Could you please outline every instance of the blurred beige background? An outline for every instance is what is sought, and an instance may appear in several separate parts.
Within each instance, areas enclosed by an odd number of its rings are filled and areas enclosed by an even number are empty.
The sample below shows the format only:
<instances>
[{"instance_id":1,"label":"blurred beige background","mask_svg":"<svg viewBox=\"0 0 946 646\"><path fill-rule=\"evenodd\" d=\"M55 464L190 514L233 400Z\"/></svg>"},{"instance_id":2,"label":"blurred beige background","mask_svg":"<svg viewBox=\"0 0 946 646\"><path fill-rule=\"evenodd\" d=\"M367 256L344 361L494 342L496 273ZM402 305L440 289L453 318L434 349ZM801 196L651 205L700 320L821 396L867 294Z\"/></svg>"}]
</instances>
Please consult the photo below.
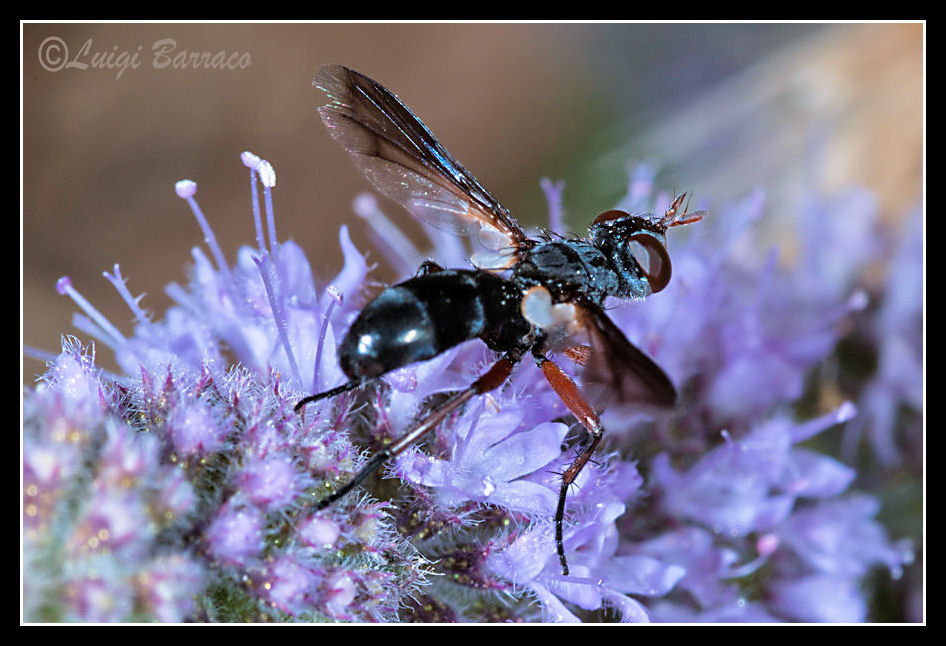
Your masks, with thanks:
<instances>
[{"instance_id":1,"label":"blurred beige background","mask_svg":"<svg viewBox=\"0 0 946 646\"><path fill-rule=\"evenodd\" d=\"M369 186L323 129L314 109L324 100L310 85L318 64L335 61L360 70L394 90L426 123L451 152L526 224L545 223L545 205L538 183L542 176L566 180L565 204L571 228L580 231L600 211L611 207L624 191L627 164L636 160L655 161L684 188L710 199L731 199L761 185L789 213L812 132L817 134L825 172L819 176L826 192L855 181L874 189L892 218L919 202L922 182L923 108L923 25L876 25L462 25L410 24L219 25L27 24L23 26L23 104L22 321L24 345L54 352L61 332L72 332L73 303L54 289L63 274L123 332L131 334L131 313L101 273L119 262L133 294L147 293L141 304L160 316L170 303L162 288L171 281L185 282L191 247L201 244L201 234L187 206L174 193L173 182L186 177L199 182L198 199L231 263L239 246L254 241L247 173L238 156L247 149L274 163L278 179L275 200L279 238L293 238L307 250L317 276L331 277L340 265L337 228L347 221L360 248L368 249L366 232L351 212L351 200ZM160 39L174 39L176 50L249 53L252 64L243 70L154 69L151 46ZM64 45L65 60L91 63L93 53L138 53L139 69L64 69L50 72L40 61L43 42ZM22 380L28 384L43 364L25 357ZM109 351L101 348L100 364L113 367ZM408 216L391 207L388 213L403 224Z\"/></svg>"}]
</instances>

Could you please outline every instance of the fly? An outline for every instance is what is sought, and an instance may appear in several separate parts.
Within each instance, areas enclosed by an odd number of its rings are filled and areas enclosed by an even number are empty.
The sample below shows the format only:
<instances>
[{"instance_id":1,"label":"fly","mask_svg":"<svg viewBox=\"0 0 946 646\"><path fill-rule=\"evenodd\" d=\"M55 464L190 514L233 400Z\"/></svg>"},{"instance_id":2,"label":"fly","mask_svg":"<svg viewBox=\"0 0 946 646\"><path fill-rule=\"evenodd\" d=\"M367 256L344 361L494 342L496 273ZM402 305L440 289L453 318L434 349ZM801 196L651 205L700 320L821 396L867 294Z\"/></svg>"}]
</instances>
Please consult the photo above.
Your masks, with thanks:
<instances>
[{"instance_id":1,"label":"fly","mask_svg":"<svg viewBox=\"0 0 946 646\"><path fill-rule=\"evenodd\" d=\"M349 382L301 400L295 408L368 385L394 369L432 358L463 341L479 338L499 356L493 365L468 387L449 396L392 443L379 450L352 479L317 505L318 510L328 507L474 397L503 386L518 362L530 354L552 388L591 437L563 474L555 519L556 548L564 575L569 574L562 535L567 491L597 449L605 431L591 401L629 403L667 409L676 405L676 389L663 370L627 339L602 310L607 296L638 300L666 288L672 273L665 237L667 229L701 220L703 212L688 214L682 193L661 216L635 215L613 209L596 216L585 238L528 237L514 217L437 140L427 127L388 89L354 70L334 65L321 67L314 83L330 97L318 111L326 127L377 189L429 225L473 238L480 250L472 257L472 269L448 269L428 260L411 279L387 288L361 310L341 342L338 359ZM557 351L583 367L584 393L547 355ZM604 397L589 397L590 389Z\"/></svg>"}]
</instances>

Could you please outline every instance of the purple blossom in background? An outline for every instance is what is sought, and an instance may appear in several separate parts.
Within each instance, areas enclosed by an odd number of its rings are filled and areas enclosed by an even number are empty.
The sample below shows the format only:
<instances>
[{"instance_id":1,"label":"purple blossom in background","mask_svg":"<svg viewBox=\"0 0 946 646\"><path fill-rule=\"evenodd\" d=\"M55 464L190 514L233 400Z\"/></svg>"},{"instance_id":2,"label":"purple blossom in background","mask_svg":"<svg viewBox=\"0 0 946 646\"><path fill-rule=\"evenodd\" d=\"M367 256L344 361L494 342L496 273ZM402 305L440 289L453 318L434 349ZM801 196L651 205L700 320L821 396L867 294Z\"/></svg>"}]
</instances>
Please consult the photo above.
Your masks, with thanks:
<instances>
[{"instance_id":1,"label":"purple blossom in background","mask_svg":"<svg viewBox=\"0 0 946 646\"><path fill-rule=\"evenodd\" d=\"M437 395L468 386L491 362L490 352L478 340L385 376L384 386L310 405L301 417L292 411L296 400L344 382L335 347L367 297L368 265L343 228L338 235L345 266L330 283L316 282L300 246L277 238L272 196L276 175L270 163L244 152L251 179L256 239L229 264L195 198L196 184L184 180L175 187L196 217L206 248L193 248L190 281L166 288L175 305L159 319L143 310L117 267L105 274L136 316L133 335L121 333L64 277L56 287L79 305L75 327L99 341L84 347L70 336L24 403L24 615L27 621L490 621L857 622L870 620L868 579L880 566L895 581L914 556L910 541L893 542L878 520L879 499L856 490L858 471L816 447L840 427L851 452L865 433L880 462L891 464L902 458L894 440L898 411L907 406L922 416L922 346L914 335L923 295L916 288L918 226L906 227L899 247L878 243L880 224L869 196L857 192L830 206L813 202L798 220L801 256L791 265L758 244L754 229L766 214L762 194L715 210L688 234L670 235L674 277L664 293L609 311L631 340L656 359L678 385L682 401L672 417L656 420L619 408L603 413L607 442L578 479L568 500L564 541L572 573L563 577L556 553L553 522L560 478L582 437L564 406L529 362L519 365L505 387L473 401L387 467L386 472L326 510L314 511L315 504L357 472L373 449L398 436ZM385 261L406 277L428 256L447 266L465 266L471 251L460 238L430 231L432 251L419 250L381 211L371 196L360 196L354 205ZM878 368L844 398L811 404L811 374L832 361L838 342L857 329L879 349ZM653 171L640 167L618 209L663 212L672 196L653 193ZM857 282L869 263L888 262L889 284L877 294ZM552 229L562 226L562 183L544 182ZM115 353L122 375L106 374L96 367L94 351L103 344ZM837 254L838 239L851 245L851 253Z\"/></svg>"}]
</instances>

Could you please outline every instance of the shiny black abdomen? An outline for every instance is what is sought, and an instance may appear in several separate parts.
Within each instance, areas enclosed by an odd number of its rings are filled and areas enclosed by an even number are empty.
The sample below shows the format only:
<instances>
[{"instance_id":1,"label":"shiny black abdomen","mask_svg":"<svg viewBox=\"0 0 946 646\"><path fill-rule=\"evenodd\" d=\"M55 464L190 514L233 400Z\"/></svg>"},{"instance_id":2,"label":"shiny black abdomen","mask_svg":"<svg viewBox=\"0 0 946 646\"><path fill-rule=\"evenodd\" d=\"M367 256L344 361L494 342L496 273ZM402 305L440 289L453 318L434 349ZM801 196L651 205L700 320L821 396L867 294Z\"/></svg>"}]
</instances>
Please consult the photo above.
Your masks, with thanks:
<instances>
[{"instance_id":1,"label":"shiny black abdomen","mask_svg":"<svg viewBox=\"0 0 946 646\"><path fill-rule=\"evenodd\" d=\"M349 378L376 377L408 364L429 359L467 339L482 338L493 350L508 351L527 345L531 327L520 314L521 290L516 284L485 271L443 270L418 276L386 289L363 308L345 336L340 347L340 365Z\"/></svg>"}]
</instances>

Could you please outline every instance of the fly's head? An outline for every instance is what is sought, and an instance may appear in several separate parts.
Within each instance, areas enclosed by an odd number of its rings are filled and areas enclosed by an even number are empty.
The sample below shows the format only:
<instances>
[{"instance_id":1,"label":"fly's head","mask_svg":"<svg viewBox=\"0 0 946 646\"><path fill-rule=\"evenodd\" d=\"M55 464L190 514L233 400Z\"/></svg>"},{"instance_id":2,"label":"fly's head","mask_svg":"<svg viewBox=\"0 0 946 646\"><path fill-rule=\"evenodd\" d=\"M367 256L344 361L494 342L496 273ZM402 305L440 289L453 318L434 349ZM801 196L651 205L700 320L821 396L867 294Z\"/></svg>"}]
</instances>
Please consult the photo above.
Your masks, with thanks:
<instances>
[{"instance_id":1,"label":"fly's head","mask_svg":"<svg viewBox=\"0 0 946 646\"><path fill-rule=\"evenodd\" d=\"M642 215L632 215L620 210L609 210L597 216L589 229L591 241L608 257L620 278L621 291L613 295L624 298L642 298L662 290L668 285L672 272L671 261L666 246L666 232L669 228L691 223L702 219L704 212L688 213L686 207L680 212L686 193L677 197L662 216Z\"/></svg>"}]
</instances>

